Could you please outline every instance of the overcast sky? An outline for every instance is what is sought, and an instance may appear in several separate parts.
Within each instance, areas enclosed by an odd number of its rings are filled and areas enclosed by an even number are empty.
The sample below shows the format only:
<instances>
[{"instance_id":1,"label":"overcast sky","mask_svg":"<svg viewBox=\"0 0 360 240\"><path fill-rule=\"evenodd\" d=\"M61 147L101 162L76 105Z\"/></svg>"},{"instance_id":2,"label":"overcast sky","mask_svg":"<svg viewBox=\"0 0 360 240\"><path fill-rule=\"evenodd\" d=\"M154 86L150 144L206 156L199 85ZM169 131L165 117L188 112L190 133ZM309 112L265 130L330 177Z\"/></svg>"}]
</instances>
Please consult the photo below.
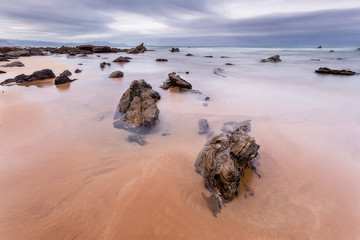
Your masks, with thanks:
<instances>
[{"instance_id":1,"label":"overcast sky","mask_svg":"<svg viewBox=\"0 0 360 240\"><path fill-rule=\"evenodd\" d=\"M323 45L360 45L360 0L242 0L94 0L18 0L14 1L2 1L0 9L0 38L65 42L83 42L97 40L104 40L116 43L125 43L132 45L144 42L149 45L179 45L246 46L250 45L267 46L277 46L286 45L302 46L318 44Z\"/></svg>"}]
</instances>

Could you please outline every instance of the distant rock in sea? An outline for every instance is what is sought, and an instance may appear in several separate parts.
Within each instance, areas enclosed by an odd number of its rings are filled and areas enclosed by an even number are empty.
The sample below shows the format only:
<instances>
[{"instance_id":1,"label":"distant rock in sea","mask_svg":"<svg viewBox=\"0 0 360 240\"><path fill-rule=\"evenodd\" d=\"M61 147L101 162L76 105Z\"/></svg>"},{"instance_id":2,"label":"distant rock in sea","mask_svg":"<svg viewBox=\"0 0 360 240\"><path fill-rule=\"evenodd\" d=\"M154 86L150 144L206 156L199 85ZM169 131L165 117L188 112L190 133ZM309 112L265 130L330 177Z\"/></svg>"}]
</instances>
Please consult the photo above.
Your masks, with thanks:
<instances>
[{"instance_id":1,"label":"distant rock in sea","mask_svg":"<svg viewBox=\"0 0 360 240\"><path fill-rule=\"evenodd\" d=\"M145 53L143 52L147 51L146 47L144 47L144 43L141 43L141 44L135 47L136 48L132 48L126 52L130 54L134 54Z\"/></svg>"},{"instance_id":2,"label":"distant rock in sea","mask_svg":"<svg viewBox=\"0 0 360 240\"><path fill-rule=\"evenodd\" d=\"M174 52L180 52L179 48L173 48L169 51Z\"/></svg>"},{"instance_id":3,"label":"distant rock in sea","mask_svg":"<svg viewBox=\"0 0 360 240\"><path fill-rule=\"evenodd\" d=\"M276 55L272 56L266 59L262 59L261 62L280 62L281 60L279 55Z\"/></svg>"},{"instance_id":4,"label":"distant rock in sea","mask_svg":"<svg viewBox=\"0 0 360 240\"><path fill-rule=\"evenodd\" d=\"M169 59L159 58L155 60L158 62L167 62L168 60Z\"/></svg>"},{"instance_id":5,"label":"distant rock in sea","mask_svg":"<svg viewBox=\"0 0 360 240\"><path fill-rule=\"evenodd\" d=\"M354 75L357 73L349 70L336 70L325 67L321 67L317 70L315 70L316 73L325 74L343 75Z\"/></svg>"}]
</instances>

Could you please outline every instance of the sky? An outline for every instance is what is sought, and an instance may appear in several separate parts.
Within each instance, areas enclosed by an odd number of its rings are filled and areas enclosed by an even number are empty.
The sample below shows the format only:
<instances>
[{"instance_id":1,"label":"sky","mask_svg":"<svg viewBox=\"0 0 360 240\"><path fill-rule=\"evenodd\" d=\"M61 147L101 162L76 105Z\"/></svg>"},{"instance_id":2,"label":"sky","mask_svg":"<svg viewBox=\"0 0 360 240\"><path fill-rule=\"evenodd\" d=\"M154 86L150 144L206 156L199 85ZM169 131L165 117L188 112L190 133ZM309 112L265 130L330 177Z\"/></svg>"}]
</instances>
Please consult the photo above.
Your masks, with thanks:
<instances>
[{"instance_id":1,"label":"sky","mask_svg":"<svg viewBox=\"0 0 360 240\"><path fill-rule=\"evenodd\" d=\"M126 43L132 46L142 42L148 45L177 46L303 46L320 45L343 46L350 45L355 46L360 45L360 0L226 0L86 0L17 0L15 1L3 1L0 10L0 38L7 39L36 40L62 42L108 41L114 43Z\"/></svg>"}]
</instances>

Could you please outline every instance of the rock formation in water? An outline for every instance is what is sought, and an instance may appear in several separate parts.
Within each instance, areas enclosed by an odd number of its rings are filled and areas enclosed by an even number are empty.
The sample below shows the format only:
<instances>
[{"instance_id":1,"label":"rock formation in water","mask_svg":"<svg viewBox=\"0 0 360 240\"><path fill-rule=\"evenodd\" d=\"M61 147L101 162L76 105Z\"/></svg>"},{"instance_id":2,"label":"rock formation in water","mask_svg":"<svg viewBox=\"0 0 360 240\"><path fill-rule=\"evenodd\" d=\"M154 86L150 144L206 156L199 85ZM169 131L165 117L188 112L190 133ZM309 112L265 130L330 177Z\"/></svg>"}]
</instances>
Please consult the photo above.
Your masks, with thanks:
<instances>
[{"instance_id":1,"label":"rock formation in water","mask_svg":"<svg viewBox=\"0 0 360 240\"><path fill-rule=\"evenodd\" d=\"M60 74L60 76L64 76L68 77L72 75L72 73L68 70L66 70Z\"/></svg>"},{"instance_id":2,"label":"rock formation in water","mask_svg":"<svg viewBox=\"0 0 360 240\"><path fill-rule=\"evenodd\" d=\"M83 71L79 69L77 69L73 72L77 73L81 73Z\"/></svg>"},{"instance_id":3,"label":"rock formation in water","mask_svg":"<svg viewBox=\"0 0 360 240\"><path fill-rule=\"evenodd\" d=\"M131 48L131 49L127 51L127 53L132 54L145 53L143 52L147 51L146 47L144 47L144 43L141 43L141 44L135 47L136 48Z\"/></svg>"},{"instance_id":4,"label":"rock formation in water","mask_svg":"<svg viewBox=\"0 0 360 240\"><path fill-rule=\"evenodd\" d=\"M104 68L106 66L111 66L111 63L103 62L101 63L100 64L100 68Z\"/></svg>"},{"instance_id":5,"label":"rock formation in water","mask_svg":"<svg viewBox=\"0 0 360 240\"><path fill-rule=\"evenodd\" d=\"M160 112L155 103L160 99L159 93L153 90L150 84L149 84L144 80L134 80L131 84L129 88L126 90L121 99L118 106L118 111L124 115L119 117L121 119L115 119L114 126L117 121L123 121L134 126L138 126L142 127L151 126L155 125L158 121L159 114Z\"/></svg>"},{"instance_id":6,"label":"rock formation in water","mask_svg":"<svg viewBox=\"0 0 360 240\"><path fill-rule=\"evenodd\" d=\"M124 75L125 74L121 71L115 71L111 73L109 77L110 78L122 78Z\"/></svg>"},{"instance_id":7,"label":"rock formation in water","mask_svg":"<svg viewBox=\"0 0 360 240\"><path fill-rule=\"evenodd\" d=\"M59 85L74 81L77 79L71 79L67 76L69 75L64 74L66 75L62 75L60 74L59 76L55 78L55 82L54 80L55 85Z\"/></svg>"},{"instance_id":8,"label":"rock formation in water","mask_svg":"<svg viewBox=\"0 0 360 240\"><path fill-rule=\"evenodd\" d=\"M245 168L251 166L251 161L257 157L259 148L254 139L247 134L250 127L249 123L245 124L239 125L234 129L224 124L223 133L212 138L209 144L203 148L199 154L195 164L196 172L203 176L205 185L215 196L220 208L225 203L235 198L238 194L238 187Z\"/></svg>"},{"instance_id":9,"label":"rock formation in water","mask_svg":"<svg viewBox=\"0 0 360 240\"><path fill-rule=\"evenodd\" d=\"M121 56L117 58L112 62L130 62L130 59L133 59L129 57L123 57Z\"/></svg>"},{"instance_id":10,"label":"rock formation in water","mask_svg":"<svg viewBox=\"0 0 360 240\"><path fill-rule=\"evenodd\" d=\"M276 55L272 56L266 59L262 59L261 62L280 62L281 60L279 55Z\"/></svg>"},{"instance_id":11,"label":"rock formation in water","mask_svg":"<svg viewBox=\"0 0 360 240\"><path fill-rule=\"evenodd\" d=\"M25 66L22 62L16 61L8 64L2 65L0 66L2 67L24 67Z\"/></svg>"},{"instance_id":12,"label":"rock formation in water","mask_svg":"<svg viewBox=\"0 0 360 240\"><path fill-rule=\"evenodd\" d=\"M323 74L327 74L344 75L354 75L357 73L349 70L336 70L325 67L321 67L317 70L314 71L317 73Z\"/></svg>"},{"instance_id":13,"label":"rock formation in water","mask_svg":"<svg viewBox=\"0 0 360 240\"><path fill-rule=\"evenodd\" d=\"M169 51L174 52L180 52L179 48L173 48Z\"/></svg>"},{"instance_id":14,"label":"rock formation in water","mask_svg":"<svg viewBox=\"0 0 360 240\"><path fill-rule=\"evenodd\" d=\"M164 85L160 86L160 87L166 90L167 89L168 89L171 87L176 87L188 89L192 89L192 85L183 79L178 75L174 72L168 74L169 79L162 84Z\"/></svg>"},{"instance_id":15,"label":"rock formation in water","mask_svg":"<svg viewBox=\"0 0 360 240\"><path fill-rule=\"evenodd\" d=\"M30 75L28 75L22 74L17 76L13 79L7 79L4 81L0 83L0 85L2 85L12 83L21 83L34 81L39 80L47 79L51 78L55 78L55 75L52 70L48 69L42 69L44 70L37 71Z\"/></svg>"}]
</instances>

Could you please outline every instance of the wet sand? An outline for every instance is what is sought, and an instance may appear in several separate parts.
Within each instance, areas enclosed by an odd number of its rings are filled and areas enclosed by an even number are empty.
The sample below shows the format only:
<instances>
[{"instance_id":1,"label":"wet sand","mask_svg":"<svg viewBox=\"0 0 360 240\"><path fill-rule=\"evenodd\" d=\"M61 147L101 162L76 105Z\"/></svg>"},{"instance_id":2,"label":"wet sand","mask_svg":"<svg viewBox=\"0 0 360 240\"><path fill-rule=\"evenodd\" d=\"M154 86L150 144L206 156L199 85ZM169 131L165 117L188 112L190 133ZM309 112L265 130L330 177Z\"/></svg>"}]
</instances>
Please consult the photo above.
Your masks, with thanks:
<instances>
[{"instance_id":1,"label":"wet sand","mask_svg":"<svg viewBox=\"0 0 360 240\"><path fill-rule=\"evenodd\" d=\"M356 82L349 88L337 88L338 84L317 83L310 85L299 80L289 83L286 78L262 77L263 71L258 75L238 72L233 68L226 69L227 78L216 76L210 70L218 63L210 62L198 63L200 67L184 64L180 57L164 55L170 60L170 65L161 65L155 62L155 52L137 56L127 65L114 65L101 71L97 63L104 60L93 57L85 59L57 57L21 58L26 65L20 73L30 73L45 65L58 74L66 69L84 68L84 72L75 77L79 79L59 90L49 79L45 88L20 86L0 87L0 226L0 239L233 239L357 239L360 235L358 227L360 220L360 149L360 115L357 110L359 101ZM252 135L261 146L258 170L262 177L258 178L253 172L248 171L237 198L227 205L215 219L200 193L209 194L203 185L201 176L195 173L193 164L207 137L197 135L197 122L199 118L207 118L212 130L218 132L224 122L252 119ZM132 81L144 77L162 97L158 104L160 111L160 123L146 138L148 144L144 146L128 143L125 138L131 133L112 127L115 108L122 94ZM180 71L190 70L190 76L183 75L193 86L211 97L208 107L204 107L198 95L161 90L157 88L172 69ZM108 79L108 73L116 69L125 70L124 79ZM244 184L255 194L251 197ZM84 66L77 66L78 61L84 62ZM115 56L103 54L111 60ZM200 78L207 80L196 82Z\"/></svg>"}]
</instances>

